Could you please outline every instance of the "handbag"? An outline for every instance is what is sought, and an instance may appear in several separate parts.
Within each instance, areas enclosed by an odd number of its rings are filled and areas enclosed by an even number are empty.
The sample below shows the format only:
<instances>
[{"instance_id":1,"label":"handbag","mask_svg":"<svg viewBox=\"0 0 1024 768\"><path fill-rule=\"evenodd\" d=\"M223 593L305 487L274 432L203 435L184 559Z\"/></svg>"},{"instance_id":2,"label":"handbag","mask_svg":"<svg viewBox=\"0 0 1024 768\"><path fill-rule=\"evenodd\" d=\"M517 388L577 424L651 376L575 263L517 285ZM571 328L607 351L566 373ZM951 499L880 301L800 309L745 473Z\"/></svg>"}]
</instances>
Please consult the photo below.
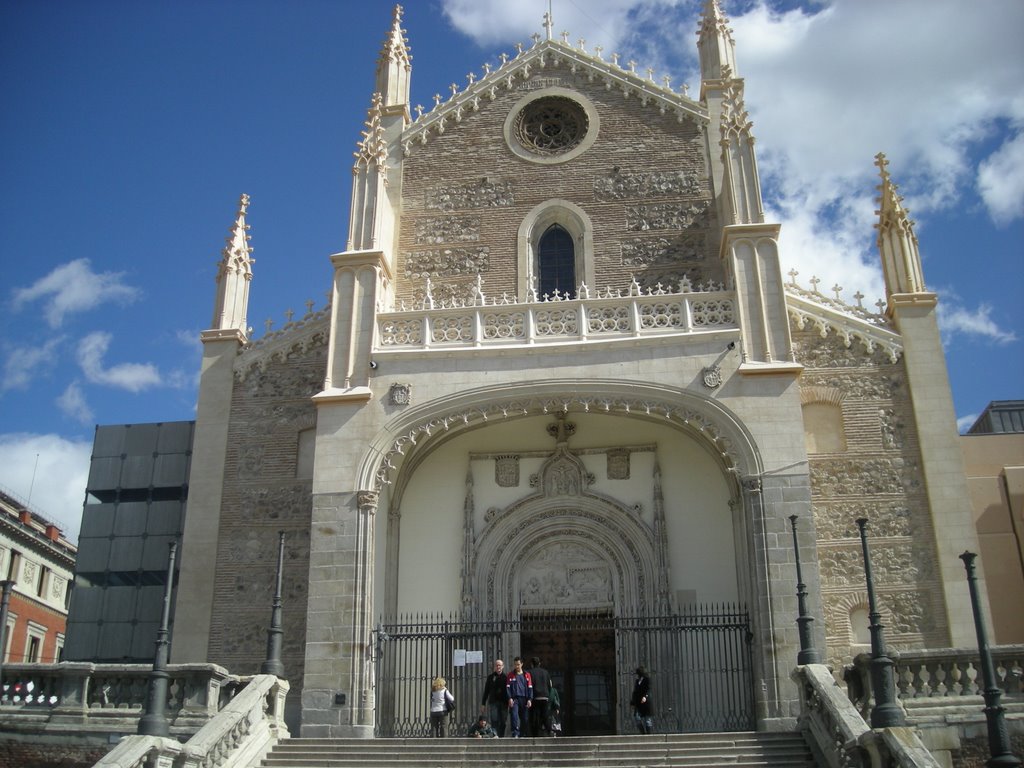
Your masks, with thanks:
<instances>
[{"instance_id":1,"label":"handbag","mask_svg":"<svg viewBox=\"0 0 1024 768\"><path fill-rule=\"evenodd\" d=\"M455 703L453 698L446 690L445 695L445 713L452 713L455 709Z\"/></svg>"}]
</instances>

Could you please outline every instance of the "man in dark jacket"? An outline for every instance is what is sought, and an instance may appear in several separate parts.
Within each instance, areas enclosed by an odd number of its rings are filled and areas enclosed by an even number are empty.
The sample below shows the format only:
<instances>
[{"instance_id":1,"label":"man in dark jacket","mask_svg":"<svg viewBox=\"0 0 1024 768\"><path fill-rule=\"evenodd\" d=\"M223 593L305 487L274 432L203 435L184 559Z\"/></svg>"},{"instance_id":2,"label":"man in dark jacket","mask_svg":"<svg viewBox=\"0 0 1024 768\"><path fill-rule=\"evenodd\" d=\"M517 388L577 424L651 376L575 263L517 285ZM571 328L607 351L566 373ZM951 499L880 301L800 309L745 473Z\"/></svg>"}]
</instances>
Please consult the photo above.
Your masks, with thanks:
<instances>
[{"instance_id":1,"label":"man in dark jacket","mask_svg":"<svg viewBox=\"0 0 1024 768\"><path fill-rule=\"evenodd\" d=\"M639 733L644 734L654 734L653 727L652 709L650 697L650 679L644 666L638 666L635 672L636 676L633 691L630 702L634 709L634 717Z\"/></svg>"},{"instance_id":2,"label":"man in dark jacket","mask_svg":"<svg viewBox=\"0 0 1024 768\"><path fill-rule=\"evenodd\" d=\"M551 682L549 672L541 666L540 658L534 655L531 659L530 673L533 684L533 703L530 716L530 732L533 737L551 736L549 701Z\"/></svg>"},{"instance_id":3,"label":"man in dark jacket","mask_svg":"<svg viewBox=\"0 0 1024 768\"><path fill-rule=\"evenodd\" d=\"M493 671L487 678L481 702L480 712L489 716L490 722L498 737L504 737L508 714L508 702L506 688L507 682L502 659L497 659L494 663Z\"/></svg>"},{"instance_id":4,"label":"man in dark jacket","mask_svg":"<svg viewBox=\"0 0 1024 768\"><path fill-rule=\"evenodd\" d=\"M507 677L506 687L508 698L508 705L511 717L512 737L516 738L529 735L529 710L532 706L533 688L531 673L523 671L522 659L516 656L513 661L513 670Z\"/></svg>"}]
</instances>

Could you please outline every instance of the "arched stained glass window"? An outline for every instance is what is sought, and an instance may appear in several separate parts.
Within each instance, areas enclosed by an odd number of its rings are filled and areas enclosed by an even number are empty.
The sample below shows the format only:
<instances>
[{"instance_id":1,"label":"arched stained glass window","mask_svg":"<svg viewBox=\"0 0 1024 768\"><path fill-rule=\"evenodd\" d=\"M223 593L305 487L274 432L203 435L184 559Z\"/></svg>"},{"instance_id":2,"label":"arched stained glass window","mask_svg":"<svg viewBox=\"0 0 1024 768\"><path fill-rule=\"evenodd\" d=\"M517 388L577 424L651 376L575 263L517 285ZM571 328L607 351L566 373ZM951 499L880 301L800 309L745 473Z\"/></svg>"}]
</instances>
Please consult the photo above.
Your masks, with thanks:
<instances>
[{"instance_id":1,"label":"arched stained glass window","mask_svg":"<svg viewBox=\"0 0 1024 768\"><path fill-rule=\"evenodd\" d=\"M545 296L552 297L557 289L560 296L574 297L576 292L575 253L573 238L568 231L558 224L553 224L545 231L539 240L537 250L538 274L538 295L541 299Z\"/></svg>"}]
</instances>

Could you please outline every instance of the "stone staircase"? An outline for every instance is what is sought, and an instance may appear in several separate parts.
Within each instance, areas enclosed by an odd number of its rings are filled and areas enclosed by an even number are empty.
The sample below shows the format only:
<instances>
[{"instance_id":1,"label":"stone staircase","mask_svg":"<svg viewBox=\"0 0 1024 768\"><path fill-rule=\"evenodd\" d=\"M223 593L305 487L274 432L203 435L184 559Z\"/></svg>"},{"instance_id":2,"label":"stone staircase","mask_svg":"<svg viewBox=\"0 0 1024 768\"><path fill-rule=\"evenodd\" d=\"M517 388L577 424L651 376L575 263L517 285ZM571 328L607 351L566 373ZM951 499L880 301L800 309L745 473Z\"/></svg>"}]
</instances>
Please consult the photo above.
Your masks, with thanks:
<instances>
[{"instance_id":1,"label":"stone staircase","mask_svg":"<svg viewBox=\"0 0 1024 768\"><path fill-rule=\"evenodd\" d=\"M743 732L714 734L584 737L507 739L429 738L388 739L335 739L291 738L278 743L261 763L262 768L519 768L694 768L724 766L771 768L814 768L816 764L809 748L799 733L765 733Z\"/></svg>"}]
</instances>

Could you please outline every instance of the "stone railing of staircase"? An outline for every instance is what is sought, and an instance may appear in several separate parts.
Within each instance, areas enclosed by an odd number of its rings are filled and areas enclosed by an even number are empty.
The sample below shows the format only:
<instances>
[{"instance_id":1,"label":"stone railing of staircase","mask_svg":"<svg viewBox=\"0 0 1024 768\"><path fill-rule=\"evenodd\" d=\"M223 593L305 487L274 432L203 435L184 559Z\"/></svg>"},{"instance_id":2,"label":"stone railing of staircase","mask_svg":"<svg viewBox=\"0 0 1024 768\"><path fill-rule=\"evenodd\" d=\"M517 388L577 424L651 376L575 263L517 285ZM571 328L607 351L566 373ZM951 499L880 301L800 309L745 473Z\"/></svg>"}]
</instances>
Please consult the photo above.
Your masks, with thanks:
<instances>
[{"instance_id":1,"label":"stone railing of staircase","mask_svg":"<svg viewBox=\"0 0 1024 768\"><path fill-rule=\"evenodd\" d=\"M289 683L272 675L238 676L215 664L169 664L167 715L171 739L135 735L146 698L151 666L143 664L110 664L67 662L57 664L5 664L0 682L0 732L25 755L31 755L36 764L47 765L49 756L75 754L90 761L105 753L99 765L127 768L131 766L215 766L244 765L230 754L235 750L246 761L289 734L284 722L284 702Z\"/></svg>"},{"instance_id":2,"label":"stone railing of staircase","mask_svg":"<svg viewBox=\"0 0 1024 768\"><path fill-rule=\"evenodd\" d=\"M135 735L123 738L113 750L96 763L95 768L245 768L258 764L275 743L290 736L283 719L285 699L289 686L287 682L272 675L257 675L212 719L184 744L173 738Z\"/></svg>"},{"instance_id":3,"label":"stone railing of staircase","mask_svg":"<svg viewBox=\"0 0 1024 768\"><path fill-rule=\"evenodd\" d=\"M941 768L941 764L934 758L911 727L888 728L873 730L865 721L860 712L834 678L829 668L819 663L797 667L794 677L800 687L801 709L800 726L820 765L829 768Z\"/></svg>"}]
</instances>

